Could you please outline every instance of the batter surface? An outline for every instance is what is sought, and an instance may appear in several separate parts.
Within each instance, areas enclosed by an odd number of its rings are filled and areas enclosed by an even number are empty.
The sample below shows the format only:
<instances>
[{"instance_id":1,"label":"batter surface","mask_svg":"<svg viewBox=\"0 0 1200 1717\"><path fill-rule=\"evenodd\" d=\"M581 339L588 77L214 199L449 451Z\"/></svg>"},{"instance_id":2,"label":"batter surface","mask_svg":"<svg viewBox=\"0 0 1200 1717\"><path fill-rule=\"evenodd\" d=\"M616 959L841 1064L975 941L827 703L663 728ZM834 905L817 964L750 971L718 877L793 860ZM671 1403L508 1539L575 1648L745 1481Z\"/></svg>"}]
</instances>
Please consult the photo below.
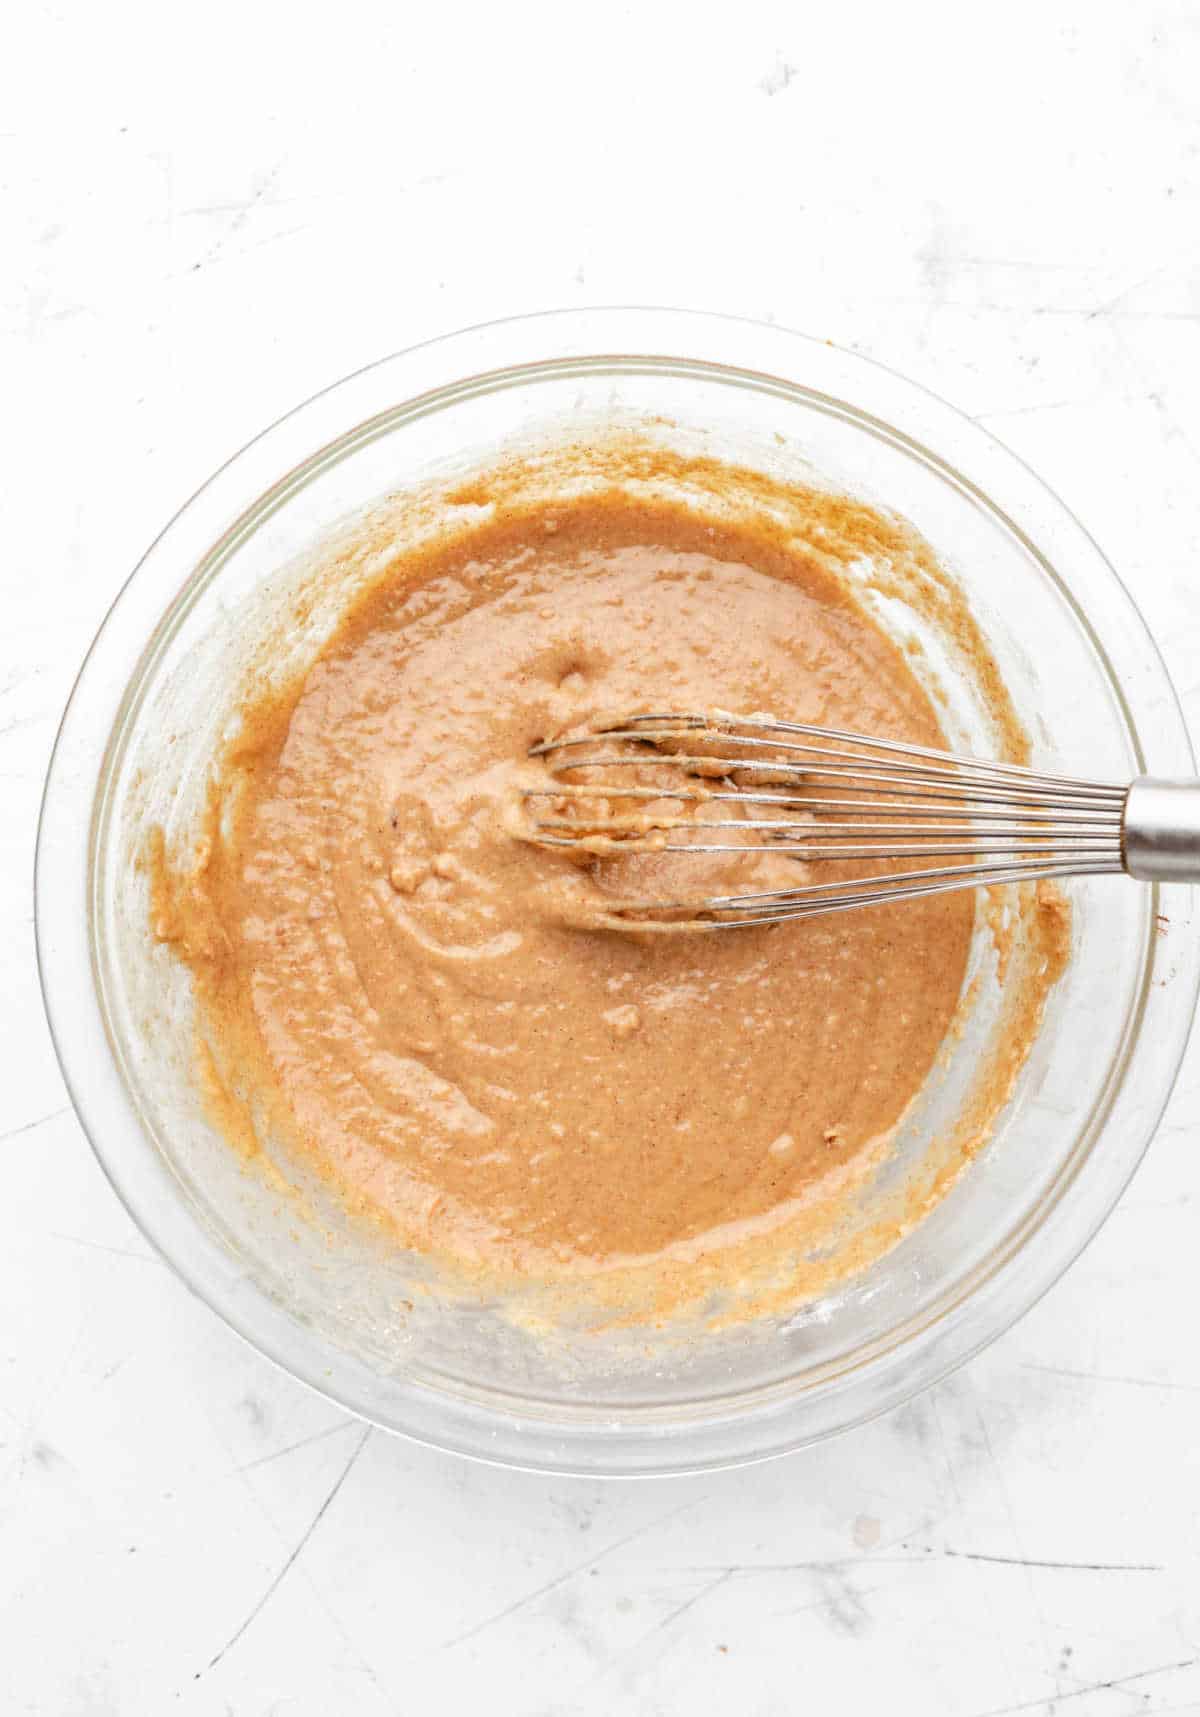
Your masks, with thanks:
<instances>
[{"instance_id":1,"label":"batter surface","mask_svg":"<svg viewBox=\"0 0 1200 1717\"><path fill-rule=\"evenodd\" d=\"M653 858L578 863L512 838L512 806L531 742L606 710L721 706L944 744L935 713L906 660L818 560L764 528L709 522L667 505L611 496L513 512L395 561L355 603L309 670L285 689L248 705L220 767L201 852L154 864L154 929L193 969L210 1091L243 1144L280 1138L360 1209L457 1271L552 1283L707 1264L709 1285L756 1249L793 1244L805 1211L836 1206L885 1156L890 1135L929 1073L959 1003L976 907L969 893L732 934L636 938L579 926L627 865L653 866Z\"/></svg>"}]
</instances>

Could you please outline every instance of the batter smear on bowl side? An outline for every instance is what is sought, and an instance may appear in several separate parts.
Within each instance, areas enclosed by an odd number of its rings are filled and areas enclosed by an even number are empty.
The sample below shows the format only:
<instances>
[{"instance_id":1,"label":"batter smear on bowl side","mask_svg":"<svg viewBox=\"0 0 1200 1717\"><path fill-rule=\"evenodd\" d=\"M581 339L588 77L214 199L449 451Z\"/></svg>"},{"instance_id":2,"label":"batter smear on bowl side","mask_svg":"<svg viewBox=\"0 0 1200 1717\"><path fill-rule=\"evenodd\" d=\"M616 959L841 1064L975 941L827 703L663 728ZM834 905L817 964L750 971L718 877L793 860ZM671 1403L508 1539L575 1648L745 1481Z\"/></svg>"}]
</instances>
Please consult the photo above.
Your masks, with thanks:
<instances>
[{"instance_id":1,"label":"batter smear on bowl side","mask_svg":"<svg viewBox=\"0 0 1200 1717\"><path fill-rule=\"evenodd\" d=\"M844 568L902 528L841 498L790 488L774 507L764 481L739 473L753 505L722 503L720 469L698 467L712 504L684 503L614 482L531 499L500 472L455 494L455 528L388 555L372 522L373 568L306 669L241 701L237 729L214 764L206 831L197 847L151 843L152 927L192 972L200 1049L212 1110L243 1150L292 1152L399 1242L492 1289L536 1282L658 1317L724 1289L741 1293L747 1311L797 1298L877 1256L934 1202L985 1136L1029 1047L1070 931L1064 903L1052 890L1027 890L1013 919L1032 952L1005 1043L956 1144L889 1217L849 1234L846 1208L877 1173L961 1008L978 902L965 893L723 935L619 936L588 924L612 893L668 892L670 855L574 859L513 838L514 802L538 770L529 745L611 709L734 707L933 745L948 743L911 661L870 614ZM789 857L733 855L686 863L690 890L795 886L804 871Z\"/></svg>"}]
</instances>

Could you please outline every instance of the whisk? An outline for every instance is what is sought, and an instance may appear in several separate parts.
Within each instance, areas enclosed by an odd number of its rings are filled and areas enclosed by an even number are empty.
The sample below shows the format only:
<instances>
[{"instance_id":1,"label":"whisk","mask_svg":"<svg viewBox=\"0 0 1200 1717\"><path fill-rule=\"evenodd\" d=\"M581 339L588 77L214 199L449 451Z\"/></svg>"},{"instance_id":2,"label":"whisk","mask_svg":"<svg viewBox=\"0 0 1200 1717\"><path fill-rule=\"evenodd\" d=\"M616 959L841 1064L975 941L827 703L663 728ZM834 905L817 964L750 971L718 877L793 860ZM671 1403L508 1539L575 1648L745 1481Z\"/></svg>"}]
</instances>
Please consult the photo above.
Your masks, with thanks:
<instances>
[{"instance_id":1,"label":"whisk","mask_svg":"<svg viewBox=\"0 0 1200 1717\"><path fill-rule=\"evenodd\" d=\"M1149 881L1200 881L1200 781L1142 777L1127 785L1094 782L872 736L758 715L671 711L627 715L535 744L529 755L544 759L550 781L524 790L525 837L539 845L600 857L635 853L736 854L763 852L834 867L830 879L754 892L607 901L602 921L619 929L719 929L772 923L990 885L1119 873Z\"/></svg>"}]
</instances>

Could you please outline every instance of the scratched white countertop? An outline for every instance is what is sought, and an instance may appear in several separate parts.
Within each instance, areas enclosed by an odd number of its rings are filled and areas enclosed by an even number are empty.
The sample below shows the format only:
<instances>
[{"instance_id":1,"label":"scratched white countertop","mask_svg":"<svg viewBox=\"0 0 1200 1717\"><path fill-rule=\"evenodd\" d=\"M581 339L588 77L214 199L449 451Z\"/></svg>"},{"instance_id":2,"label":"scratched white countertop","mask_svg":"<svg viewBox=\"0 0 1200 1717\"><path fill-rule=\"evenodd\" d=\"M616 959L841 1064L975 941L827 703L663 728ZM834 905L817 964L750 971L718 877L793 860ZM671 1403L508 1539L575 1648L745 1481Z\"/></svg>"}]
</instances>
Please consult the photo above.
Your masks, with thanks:
<instances>
[{"instance_id":1,"label":"scratched white countertop","mask_svg":"<svg viewBox=\"0 0 1200 1717\"><path fill-rule=\"evenodd\" d=\"M7 12L0 112L0 544L0 1044L0 1711L17 1713L323 1717L478 1710L534 1717L829 1713L1200 1713L1200 1056L1194 1048L1149 1157L1099 1239L1029 1317L949 1382L871 1427L771 1465L685 1481L586 1482L489 1470L364 1429L247 1350L157 1263L105 1184L66 1101L43 1021L34 966L30 884L35 817L47 756L73 673L106 607L154 532L219 461L296 401L385 352L474 321L553 305L675 303L777 320L877 357L944 394L1025 457L1078 512L1136 595L1165 653L1196 730L1200 721L1200 18L1193 0L868 4L701 7L341 4L332 8L25 0Z\"/></svg>"}]
</instances>

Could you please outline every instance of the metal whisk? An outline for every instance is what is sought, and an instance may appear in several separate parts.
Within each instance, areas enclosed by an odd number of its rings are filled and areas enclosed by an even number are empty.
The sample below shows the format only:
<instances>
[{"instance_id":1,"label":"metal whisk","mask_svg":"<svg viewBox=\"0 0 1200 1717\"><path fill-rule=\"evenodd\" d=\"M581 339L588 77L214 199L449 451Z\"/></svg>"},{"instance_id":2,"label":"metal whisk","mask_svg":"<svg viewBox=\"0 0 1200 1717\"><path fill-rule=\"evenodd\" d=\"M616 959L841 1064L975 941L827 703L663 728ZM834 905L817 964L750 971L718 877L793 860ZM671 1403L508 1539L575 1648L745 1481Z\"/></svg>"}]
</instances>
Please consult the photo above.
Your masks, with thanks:
<instances>
[{"instance_id":1,"label":"metal whisk","mask_svg":"<svg viewBox=\"0 0 1200 1717\"><path fill-rule=\"evenodd\" d=\"M1148 881L1200 881L1200 781L1143 777L1126 786L1097 783L811 724L715 712L636 713L535 745L529 754L544 759L551 782L524 791L525 839L598 857L637 853L740 854L763 852L835 867L830 879L763 891L660 899L611 899L602 917L612 927L712 929L764 924L988 885L1120 872Z\"/></svg>"}]
</instances>

